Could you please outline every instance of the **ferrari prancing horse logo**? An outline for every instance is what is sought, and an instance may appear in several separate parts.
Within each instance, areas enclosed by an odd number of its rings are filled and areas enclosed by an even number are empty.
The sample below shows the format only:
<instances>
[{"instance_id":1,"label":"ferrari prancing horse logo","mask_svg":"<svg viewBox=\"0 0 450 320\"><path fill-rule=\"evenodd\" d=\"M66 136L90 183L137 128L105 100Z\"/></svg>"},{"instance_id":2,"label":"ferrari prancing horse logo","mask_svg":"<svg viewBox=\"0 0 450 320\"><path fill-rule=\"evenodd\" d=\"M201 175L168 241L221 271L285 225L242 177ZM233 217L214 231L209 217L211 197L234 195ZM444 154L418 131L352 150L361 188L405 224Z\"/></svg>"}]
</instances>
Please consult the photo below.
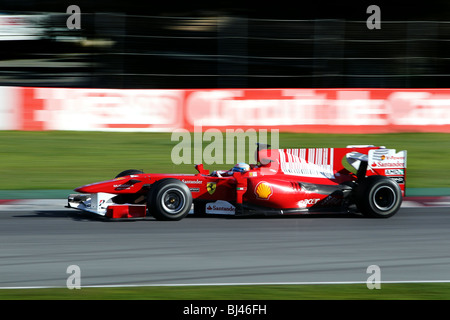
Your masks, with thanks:
<instances>
[{"instance_id":1,"label":"ferrari prancing horse logo","mask_svg":"<svg viewBox=\"0 0 450 320\"><path fill-rule=\"evenodd\" d=\"M208 182L206 187L209 194L212 195L216 190L216 182Z\"/></svg>"}]
</instances>

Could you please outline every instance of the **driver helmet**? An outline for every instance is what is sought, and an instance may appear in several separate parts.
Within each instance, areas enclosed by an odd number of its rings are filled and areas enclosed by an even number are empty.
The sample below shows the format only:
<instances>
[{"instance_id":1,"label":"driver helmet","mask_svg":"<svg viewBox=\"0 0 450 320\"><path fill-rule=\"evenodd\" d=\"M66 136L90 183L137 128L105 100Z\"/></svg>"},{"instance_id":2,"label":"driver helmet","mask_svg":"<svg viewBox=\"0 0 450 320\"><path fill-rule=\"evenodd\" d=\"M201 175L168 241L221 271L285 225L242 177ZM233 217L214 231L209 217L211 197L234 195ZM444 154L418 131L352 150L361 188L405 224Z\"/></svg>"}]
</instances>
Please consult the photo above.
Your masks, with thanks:
<instances>
[{"instance_id":1,"label":"driver helmet","mask_svg":"<svg viewBox=\"0 0 450 320\"><path fill-rule=\"evenodd\" d=\"M250 170L250 166L246 163L238 163L230 170L233 172L239 172L243 173L248 171Z\"/></svg>"}]
</instances>

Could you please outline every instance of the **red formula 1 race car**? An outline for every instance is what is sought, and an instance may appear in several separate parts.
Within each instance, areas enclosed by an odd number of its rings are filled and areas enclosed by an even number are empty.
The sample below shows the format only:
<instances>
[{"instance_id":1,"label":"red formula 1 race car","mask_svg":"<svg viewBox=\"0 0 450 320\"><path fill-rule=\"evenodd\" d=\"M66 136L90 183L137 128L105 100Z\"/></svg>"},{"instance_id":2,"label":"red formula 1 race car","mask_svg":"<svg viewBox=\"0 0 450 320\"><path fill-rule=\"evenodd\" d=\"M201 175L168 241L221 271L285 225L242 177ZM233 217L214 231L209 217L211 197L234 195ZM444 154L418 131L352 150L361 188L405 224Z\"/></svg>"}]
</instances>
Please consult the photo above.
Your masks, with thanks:
<instances>
[{"instance_id":1,"label":"red formula 1 race car","mask_svg":"<svg viewBox=\"0 0 450 320\"><path fill-rule=\"evenodd\" d=\"M386 218L392 216L399 210L405 191L406 165L407 152L373 146L350 146L343 148L268 149L260 144L257 151L257 164L239 164L229 171L215 171L211 173L200 164L195 166L198 174L176 174L144 173L138 170L127 170L120 173L113 179L86 185L74 189L79 194L71 194L68 199L68 207L79 209L109 218L139 218L152 216L158 220L180 220L190 213L197 214L248 215L252 214L263 215L281 214L286 215L322 212L359 212L368 217Z\"/></svg>"}]
</instances>

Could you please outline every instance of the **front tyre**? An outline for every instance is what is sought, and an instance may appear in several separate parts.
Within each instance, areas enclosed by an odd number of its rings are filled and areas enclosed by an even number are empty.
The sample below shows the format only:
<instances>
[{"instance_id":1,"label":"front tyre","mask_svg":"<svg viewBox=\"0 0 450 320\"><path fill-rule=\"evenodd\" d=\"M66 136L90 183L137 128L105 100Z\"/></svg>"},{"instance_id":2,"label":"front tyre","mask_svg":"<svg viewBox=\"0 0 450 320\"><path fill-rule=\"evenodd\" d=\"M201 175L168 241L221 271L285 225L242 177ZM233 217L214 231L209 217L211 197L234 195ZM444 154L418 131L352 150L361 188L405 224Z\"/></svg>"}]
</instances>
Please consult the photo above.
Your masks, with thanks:
<instances>
[{"instance_id":1,"label":"front tyre","mask_svg":"<svg viewBox=\"0 0 450 320\"><path fill-rule=\"evenodd\" d=\"M360 212L365 216L377 218L387 218L393 216L400 208L402 201L402 194L399 185L393 180L384 176L370 176L363 179L358 185L355 190L355 202Z\"/></svg>"},{"instance_id":2,"label":"front tyre","mask_svg":"<svg viewBox=\"0 0 450 320\"><path fill-rule=\"evenodd\" d=\"M188 187L184 183L179 180L171 178L167 178L158 181L154 184L152 186L149 192L148 203L149 212L158 220L171 221L178 221L185 217L189 212L192 205L192 195Z\"/></svg>"}]
</instances>

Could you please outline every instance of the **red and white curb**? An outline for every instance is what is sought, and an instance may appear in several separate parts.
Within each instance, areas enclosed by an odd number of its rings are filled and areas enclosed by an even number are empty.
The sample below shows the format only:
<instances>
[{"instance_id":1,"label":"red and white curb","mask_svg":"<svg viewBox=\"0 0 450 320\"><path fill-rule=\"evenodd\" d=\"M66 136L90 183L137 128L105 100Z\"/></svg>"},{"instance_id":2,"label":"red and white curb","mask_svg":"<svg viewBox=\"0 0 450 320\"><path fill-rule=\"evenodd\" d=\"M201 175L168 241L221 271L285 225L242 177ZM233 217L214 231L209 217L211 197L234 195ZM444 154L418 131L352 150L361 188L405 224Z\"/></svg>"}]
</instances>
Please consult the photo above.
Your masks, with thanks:
<instances>
[{"instance_id":1,"label":"red and white curb","mask_svg":"<svg viewBox=\"0 0 450 320\"><path fill-rule=\"evenodd\" d=\"M71 210L64 207L67 205L67 199L0 199L0 211L17 211L40 210ZM438 207L450 207L450 196L440 196L438 197L406 197L403 199L402 208Z\"/></svg>"},{"instance_id":2,"label":"red and white curb","mask_svg":"<svg viewBox=\"0 0 450 320\"><path fill-rule=\"evenodd\" d=\"M450 207L450 196L442 196L432 197L428 196L424 197L416 196L418 197L405 197L403 200L402 207L408 208L409 206L410 208L417 207Z\"/></svg>"}]
</instances>

